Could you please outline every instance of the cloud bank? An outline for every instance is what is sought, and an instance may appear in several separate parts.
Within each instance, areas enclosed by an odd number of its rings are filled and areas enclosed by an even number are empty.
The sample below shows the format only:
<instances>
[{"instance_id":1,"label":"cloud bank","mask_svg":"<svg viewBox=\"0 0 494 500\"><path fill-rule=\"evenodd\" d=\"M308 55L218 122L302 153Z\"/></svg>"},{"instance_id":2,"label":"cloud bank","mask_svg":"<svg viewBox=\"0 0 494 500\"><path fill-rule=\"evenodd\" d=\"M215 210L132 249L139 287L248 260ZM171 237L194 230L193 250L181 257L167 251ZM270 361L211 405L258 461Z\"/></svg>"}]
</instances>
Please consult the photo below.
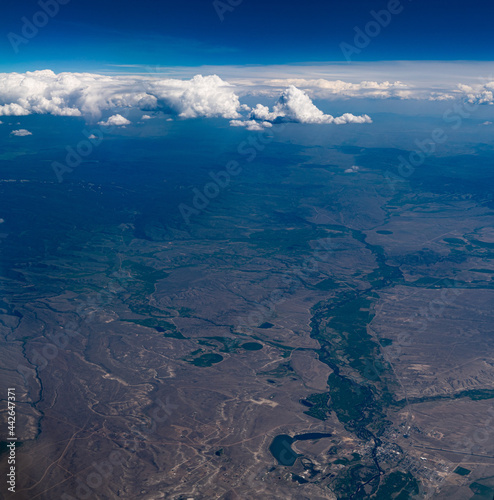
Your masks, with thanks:
<instances>
[{"instance_id":1,"label":"cloud bank","mask_svg":"<svg viewBox=\"0 0 494 500\"><path fill-rule=\"evenodd\" d=\"M105 111L123 108L137 108L143 110L160 110L185 118L210 117L220 117L232 119L239 117L240 102L231 85L215 75L206 76L198 75L189 80L163 79L122 76L109 76L87 73L64 73L56 74L50 70L23 73L0 73L0 116L23 116L33 114L50 114L60 116L82 116L98 120Z\"/></svg>"},{"instance_id":2,"label":"cloud bank","mask_svg":"<svg viewBox=\"0 0 494 500\"><path fill-rule=\"evenodd\" d=\"M321 70L303 68L310 75L312 70L316 78L300 78L296 76L277 77L262 67L267 77L254 76L235 79L235 86L216 75L197 75L188 79L164 78L154 74L128 75L104 75L89 73L63 73L57 74L50 70L21 73L0 73L0 116L25 116L33 114L49 114L57 116L83 117L87 122L98 123L103 126L125 126L131 124L126 112L135 111L144 120L165 115L165 120L202 118L228 118L232 127L243 127L251 131L259 131L281 122L289 122L307 124L332 124L337 125L349 123L361 124L373 122L367 114L355 115L348 113L336 117L325 113L316 106L311 99L415 99L437 101L456 99L479 104L494 104L494 81L490 78L481 83L474 82L450 84L448 88L424 82L406 83L404 79L379 81L371 78L358 82L348 82L341 79L331 79ZM272 108L262 104L256 104L252 109L240 100L248 96L252 98L262 96L266 99L278 99ZM282 76L280 67L275 70Z\"/></svg>"},{"instance_id":3,"label":"cloud bank","mask_svg":"<svg viewBox=\"0 0 494 500\"><path fill-rule=\"evenodd\" d=\"M116 111L124 109L137 109L143 111L160 111L183 119L220 117L230 119L231 126L244 127L252 131L261 130L281 121L301 123L334 124L353 123L370 123L371 119L367 115L359 116L348 114L336 118L325 114L314 105L308 95L292 84L284 91L271 112L268 107L259 104L251 111L250 107L241 103L234 86L215 75L197 75L188 80L163 79L141 76L109 76L87 73L65 73L55 74L51 69L24 73L0 73L0 116L24 116L32 114L49 114L59 116L85 117L89 121L97 121L105 113L113 113L108 119L97 122L102 126L125 126L130 124L129 120ZM345 87L344 82L339 82L337 86ZM148 119L150 115L144 115L142 119ZM327 85L318 80L320 86ZM247 119L241 120L249 112Z\"/></svg>"}]
</instances>

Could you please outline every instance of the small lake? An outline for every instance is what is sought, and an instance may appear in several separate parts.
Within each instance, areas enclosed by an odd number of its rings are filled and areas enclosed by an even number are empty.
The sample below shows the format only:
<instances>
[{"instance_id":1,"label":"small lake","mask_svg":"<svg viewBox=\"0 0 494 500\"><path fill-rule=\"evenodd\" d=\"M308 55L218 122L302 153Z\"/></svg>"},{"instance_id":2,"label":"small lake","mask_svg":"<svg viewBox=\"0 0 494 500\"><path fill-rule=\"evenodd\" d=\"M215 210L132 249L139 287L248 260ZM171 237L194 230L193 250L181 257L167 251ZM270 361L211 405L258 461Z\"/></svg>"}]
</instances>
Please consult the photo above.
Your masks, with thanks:
<instances>
[{"instance_id":1,"label":"small lake","mask_svg":"<svg viewBox=\"0 0 494 500\"><path fill-rule=\"evenodd\" d=\"M284 434L276 436L273 440L269 448L271 453L280 465L288 466L292 466L300 455L295 452L291 447L294 442L299 441L317 440L323 438L331 437L333 435L329 433L303 433L305 434L300 434L293 437Z\"/></svg>"}]
</instances>

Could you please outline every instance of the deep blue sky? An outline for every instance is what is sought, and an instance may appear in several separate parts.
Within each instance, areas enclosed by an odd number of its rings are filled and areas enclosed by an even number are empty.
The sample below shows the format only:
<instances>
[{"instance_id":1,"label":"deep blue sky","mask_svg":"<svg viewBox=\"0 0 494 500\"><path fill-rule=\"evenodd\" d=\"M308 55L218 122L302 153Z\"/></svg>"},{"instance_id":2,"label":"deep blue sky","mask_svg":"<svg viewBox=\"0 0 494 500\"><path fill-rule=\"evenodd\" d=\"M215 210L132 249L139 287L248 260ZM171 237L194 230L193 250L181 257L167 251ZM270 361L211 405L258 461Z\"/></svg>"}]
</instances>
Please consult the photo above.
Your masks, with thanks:
<instances>
[{"instance_id":1,"label":"deep blue sky","mask_svg":"<svg viewBox=\"0 0 494 500\"><path fill-rule=\"evenodd\" d=\"M220 21L211 0L118 0L71 0L60 8L60 12L26 44L19 45L19 53L15 53L6 37L10 32L21 34L23 15L30 20L40 8L37 1L9 1L3 3L0 21L0 71L7 71L46 68L57 70L110 70L112 64L153 64L166 66L214 64L268 64L344 60L340 47L341 42L353 43L355 25L363 28L372 18L369 11L382 9L389 2L382 0L294 1L244 0ZM403 12L393 17L391 23L353 60L493 60L494 38L491 33L494 8L491 1L425 0L402 0Z\"/></svg>"}]
</instances>

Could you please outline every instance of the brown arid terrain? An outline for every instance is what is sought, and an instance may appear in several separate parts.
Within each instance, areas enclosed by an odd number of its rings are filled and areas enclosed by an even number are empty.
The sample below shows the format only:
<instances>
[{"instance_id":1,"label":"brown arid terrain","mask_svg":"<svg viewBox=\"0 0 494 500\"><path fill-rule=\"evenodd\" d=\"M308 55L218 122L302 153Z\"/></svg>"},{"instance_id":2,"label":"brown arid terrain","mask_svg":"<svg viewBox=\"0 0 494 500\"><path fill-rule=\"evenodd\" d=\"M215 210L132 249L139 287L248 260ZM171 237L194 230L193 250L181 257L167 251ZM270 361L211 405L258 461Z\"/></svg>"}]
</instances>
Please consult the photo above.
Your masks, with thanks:
<instances>
[{"instance_id":1,"label":"brown arid terrain","mask_svg":"<svg viewBox=\"0 0 494 500\"><path fill-rule=\"evenodd\" d=\"M245 174L188 225L150 223L137 232L137 214L129 211L126 223L93 223L93 231L69 230L57 241L57 248L27 265L19 263L3 281L1 375L5 387L16 388L17 484L16 499L40 500L109 499L246 499L471 498L492 498L494 491L494 341L492 337L494 214L480 195L470 196L460 190L443 194L439 177L420 184L421 176L391 187L381 172L362 161L373 151L348 152L327 148L325 164L310 147L297 153L290 162L280 165L276 143ZM343 158L350 164L365 163L357 173L348 174L333 162ZM1 408L0 430L7 430L7 405ZM7 473L8 452L1 457L1 476ZM267 174L266 165L280 166Z\"/></svg>"}]
</instances>

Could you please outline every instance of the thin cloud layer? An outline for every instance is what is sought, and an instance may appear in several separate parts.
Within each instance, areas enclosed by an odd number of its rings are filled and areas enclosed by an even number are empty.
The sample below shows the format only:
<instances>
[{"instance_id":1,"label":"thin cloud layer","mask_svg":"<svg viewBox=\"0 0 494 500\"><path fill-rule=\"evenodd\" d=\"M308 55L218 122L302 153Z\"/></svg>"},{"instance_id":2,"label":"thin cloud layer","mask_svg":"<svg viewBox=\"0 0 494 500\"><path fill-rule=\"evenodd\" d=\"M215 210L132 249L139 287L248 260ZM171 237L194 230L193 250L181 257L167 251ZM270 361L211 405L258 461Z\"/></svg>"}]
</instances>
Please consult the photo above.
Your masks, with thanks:
<instances>
[{"instance_id":1,"label":"thin cloud layer","mask_svg":"<svg viewBox=\"0 0 494 500\"><path fill-rule=\"evenodd\" d=\"M318 108L313 103L309 96L305 92L292 85L284 91L271 112L267 106L259 104L251 111L250 118L257 120L275 123L280 122L308 123L313 124L320 124L371 123L372 121L368 115L356 116L348 113L336 118L331 115L325 114Z\"/></svg>"},{"instance_id":2,"label":"thin cloud layer","mask_svg":"<svg viewBox=\"0 0 494 500\"><path fill-rule=\"evenodd\" d=\"M400 81L391 82L387 81L382 82L370 81L363 81L359 83L352 83L339 80L315 79L290 78L286 79L275 79L266 81L266 85L280 87L286 87L292 85L298 88L311 91L311 95L321 98L390 98L394 97L403 98L403 92L408 88L407 84Z\"/></svg>"}]
</instances>

